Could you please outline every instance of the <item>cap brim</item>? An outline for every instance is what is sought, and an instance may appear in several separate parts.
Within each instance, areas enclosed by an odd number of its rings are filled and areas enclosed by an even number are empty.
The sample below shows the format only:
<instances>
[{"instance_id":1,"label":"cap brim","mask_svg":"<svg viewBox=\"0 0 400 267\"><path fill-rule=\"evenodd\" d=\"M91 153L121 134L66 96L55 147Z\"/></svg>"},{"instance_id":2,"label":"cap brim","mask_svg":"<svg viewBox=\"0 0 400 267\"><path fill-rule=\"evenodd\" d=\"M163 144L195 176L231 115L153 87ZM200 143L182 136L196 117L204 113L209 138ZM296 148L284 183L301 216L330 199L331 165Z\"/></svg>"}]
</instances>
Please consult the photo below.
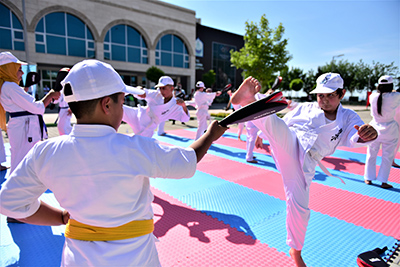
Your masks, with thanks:
<instances>
[{"instance_id":1,"label":"cap brim","mask_svg":"<svg viewBox=\"0 0 400 267\"><path fill-rule=\"evenodd\" d=\"M321 87L318 87L312 91L311 90L310 94L325 93L331 93L335 92L338 88L337 89L333 89L328 87L319 86Z\"/></svg>"},{"instance_id":2,"label":"cap brim","mask_svg":"<svg viewBox=\"0 0 400 267\"><path fill-rule=\"evenodd\" d=\"M143 89L139 89L139 88L126 85L126 86L125 90L122 91L126 93L124 94L128 94L141 95L145 94L145 91Z\"/></svg>"},{"instance_id":3,"label":"cap brim","mask_svg":"<svg viewBox=\"0 0 400 267\"><path fill-rule=\"evenodd\" d=\"M16 63L23 65L28 65L28 63L27 62L23 62L18 60Z\"/></svg>"},{"instance_id":4,"label":"cap brim","mask_svg":"<svg viewBox=\"0 0 400 267\"><path fill-rule=\"evenodd\" d=\"M167 84L157 83L159 84L155 85L155 88L162 87L169 85L174 86L173 84Z\"/></svg>"}]
</instances>

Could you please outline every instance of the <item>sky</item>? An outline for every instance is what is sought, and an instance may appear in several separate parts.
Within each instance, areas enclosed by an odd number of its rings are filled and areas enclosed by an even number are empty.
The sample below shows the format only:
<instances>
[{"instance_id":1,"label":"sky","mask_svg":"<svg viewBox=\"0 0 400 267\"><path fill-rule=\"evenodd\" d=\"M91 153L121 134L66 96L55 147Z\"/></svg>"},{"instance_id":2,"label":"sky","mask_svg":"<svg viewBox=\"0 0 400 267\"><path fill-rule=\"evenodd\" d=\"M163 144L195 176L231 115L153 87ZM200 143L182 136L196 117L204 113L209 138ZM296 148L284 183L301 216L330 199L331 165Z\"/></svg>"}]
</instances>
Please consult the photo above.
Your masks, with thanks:
<instances>
[{"instance_id":1,"label":"sky","mask_svg":"<svg viewBox=\"0 0 400 267\"><path fill-rule=\"evenodd\" d=\"M293 58L288 62L288 66L299 68L306 72L312 68L315 72L319 66L326 65L332 61L345 60L351 63L356 63L361 60L371 66L376 62L387 64L394 63L400 70L400 0L357 0L349 1L339 0L335 1L315 0L306 1L282 0L278 1L262 0L255 1L235 0L162 0L162 1L196 11L196 18L200 18L202 25L241 35L245 35L245 21L259 24L261 16L265 14L271 28L276 28L281 22L285 30L284 38L288 39L287 49Z\"/></svg>"}]
</instances>

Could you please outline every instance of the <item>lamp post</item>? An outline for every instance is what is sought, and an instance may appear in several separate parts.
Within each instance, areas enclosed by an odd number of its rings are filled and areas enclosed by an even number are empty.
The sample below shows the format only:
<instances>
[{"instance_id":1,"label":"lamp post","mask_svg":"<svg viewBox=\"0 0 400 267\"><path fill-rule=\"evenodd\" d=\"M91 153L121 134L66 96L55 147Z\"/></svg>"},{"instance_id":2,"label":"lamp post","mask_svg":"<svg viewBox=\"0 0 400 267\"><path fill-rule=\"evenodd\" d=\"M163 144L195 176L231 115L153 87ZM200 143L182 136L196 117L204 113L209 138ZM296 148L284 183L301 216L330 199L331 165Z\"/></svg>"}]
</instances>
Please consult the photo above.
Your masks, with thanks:
<instances>
[{"instance_id":1,"label":"lamp post","mask_svg":"<svg viewBox=\"0 0 400 267\"><path fill-rule=\"evenodd\" d=\"M339 54L341 55L336 55L332 57L331 68L331 72L333 72L333 65L334 59L340 57L344 56L344 54Z\"/></svg>"}]
</instances>

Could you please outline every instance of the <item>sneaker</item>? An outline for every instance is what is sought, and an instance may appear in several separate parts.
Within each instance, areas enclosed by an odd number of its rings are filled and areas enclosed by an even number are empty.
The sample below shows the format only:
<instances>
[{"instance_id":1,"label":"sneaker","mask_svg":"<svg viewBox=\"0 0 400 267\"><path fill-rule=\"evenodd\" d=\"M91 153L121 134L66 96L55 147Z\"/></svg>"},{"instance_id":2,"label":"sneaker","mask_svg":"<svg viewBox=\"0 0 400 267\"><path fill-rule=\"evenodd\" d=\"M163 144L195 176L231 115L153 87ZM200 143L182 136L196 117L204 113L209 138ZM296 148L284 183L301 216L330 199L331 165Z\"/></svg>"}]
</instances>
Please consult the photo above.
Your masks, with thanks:
<instances>
[{"instance_id":1,"label":"sneaker","mask_svg":"<svg viewBox=\"0 0 400 267\"><path fill-rule=\"evenodd\" d=\"M393 186L387 183L382 183L381 188L385 189L389 189L394 187Z\"/></svg>"},{"instance_id":2,"label":"sneaker","mask_svg":"<svg viewBox=\"0 0 400 267\"><path fill-rule=\"evenodd\" d=\"M368 185L372 185L372 181L370 180L364 180L364 182Z\"/></svg>"},{"instance_id":3,"label":"sneaker","mask_svg":"<svg viewBox=\"0 0 400 267\"><path fill-rule=\"evenodd\" d=\"M247 160L248 163L258 163L258 161L253 159L254 160Z\"/></svg>"}]
</instances>

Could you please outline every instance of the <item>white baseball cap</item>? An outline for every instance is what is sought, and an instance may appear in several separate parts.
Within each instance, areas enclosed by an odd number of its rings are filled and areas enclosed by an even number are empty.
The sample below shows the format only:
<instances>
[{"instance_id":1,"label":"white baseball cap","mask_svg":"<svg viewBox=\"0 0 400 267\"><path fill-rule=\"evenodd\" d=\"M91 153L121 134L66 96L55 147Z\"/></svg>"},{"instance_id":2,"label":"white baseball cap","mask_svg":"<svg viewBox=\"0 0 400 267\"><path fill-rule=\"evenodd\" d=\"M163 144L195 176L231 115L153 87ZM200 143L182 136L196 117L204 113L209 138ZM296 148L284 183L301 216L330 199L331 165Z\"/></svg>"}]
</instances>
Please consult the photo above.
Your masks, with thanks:
<instances>
[{"instance_id":1,"label":"white baseball cap","mask_svg":"<svg viewBox=\"0 0 400 267\"><path fill-rule=\"evenodd\" d=\"M196 87L201 88L201 87L205 88L205 86L204 82L200 81L199 80L196 84Z\"/></svg>"},{"instance_id":2,"label":"white baseball cap","mask_svg":"<svg viewBox=\"0 0 400 267\"><path fill-rule=\"evenodd\" d=\"M11 63L17 63L23 65L27 65L28 63L20 61L12 54L9 52L1 52L0 55L0 65L3 65Z\"/></svg>"},{"instance_id":3,"label":"white baseball cap","mask_svg":"<svg viewBox=\"0 0 400 267\"><path fill-rule=\"evenodd\" d=\"M158 83L155 87L157 88L159 87L163 87L167 85L172 85L172 86L174 85L174 81L168 76L163 76L159 78L159 82Z\"/></svg>"},{"instance_id":4,"label":"white baseball cap","mask_svg":"<svg viewBox=\"0 0 400 267\"><path fill-rule=\"evenodd\" d=\"M145 93L144 90L138 89L137 88L125 85L119 74L114 69L111 65L97 60L89 59L91 60L84 60L74 65L70 70L67 76L61 82L65 99L68 103L95 99L121 92L128 94L136 94L140 95ZM65 91L65 85L70 84L72 93Z\"/></svg>"},{"instance_id":5,"label":"white baseball cap","mask_svg":"<svg viewBox=\"0 0 400 267\"><path fill-rule=\"evenodd\" d=\"M392 77L388 75L383 75L385 76L381 76L378 81L378 84L393 84L393 79Z\"/></svg>"},{"instance_id":6,"label":"white baseball cap","mask_svg":"<svg viewBox=\"0 0 400 267\"><path fill-rule=\"evenodd\" d=\"M343 88L343 80L340 75L341 74L335 73L325 73L318 77L316 83L317 81L317 85L314 90L310 92L310 94L323 93L331 93L335 92L338 88Z\"/></svg>"}]
</instances>

